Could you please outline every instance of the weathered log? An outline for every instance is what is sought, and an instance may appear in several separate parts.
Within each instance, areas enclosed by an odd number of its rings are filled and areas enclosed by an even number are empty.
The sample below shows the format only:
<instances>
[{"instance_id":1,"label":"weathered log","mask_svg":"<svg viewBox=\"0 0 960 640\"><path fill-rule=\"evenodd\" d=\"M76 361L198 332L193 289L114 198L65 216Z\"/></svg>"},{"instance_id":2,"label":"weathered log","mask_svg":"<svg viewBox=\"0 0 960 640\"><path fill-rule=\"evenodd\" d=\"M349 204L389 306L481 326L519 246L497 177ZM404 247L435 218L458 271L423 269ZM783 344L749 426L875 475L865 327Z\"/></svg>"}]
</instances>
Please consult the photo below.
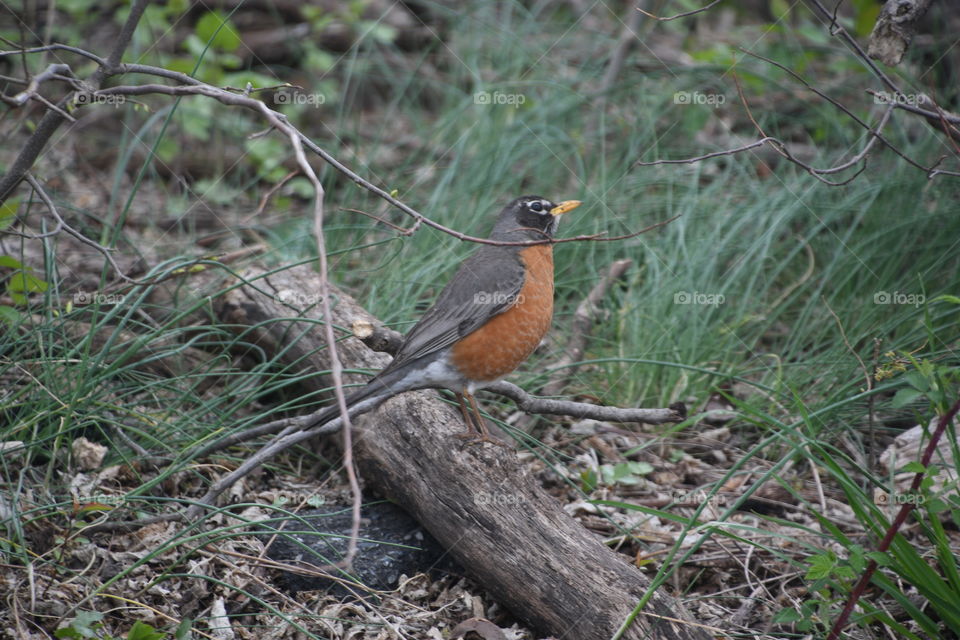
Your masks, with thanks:
<instances>
[{"instance_id":1,"label":"weathered log","mask_svg":"<svg viewBox=\"0 0 960 640\"><path fill-rule=\"evenodd\" d=\"M433 391L403 393L355 421L355 457L366 486L385 494L416 518L502 604L543 633L578 640L606 640L613 635L647 589L648 578L565 513L558 501L544 492L511 450L486 444L467 445L455 435L463 431L462 417ZM304 266L265 276L264 269L246 273L247 284L223 296L219 311L225 323L256 327L255 339L261 348L284 353L285 359L319 371L329 367L323 335L306 320L282 320L298 317L298 306L306 319L319 319L319 308L304 292L319 292L319 276ZM346 368L381 368L390 357L370 350L349 331L358 323L380 324L350 297L333 288L333 322L347 336L337 344L340 357ZM688 618L668 596L656 593L624 638L710 639L704 629L681 622ZM330 384L318 376L309 386L317 390Z\"/></svg>"},{"instance_id":2,"label":"weathered log","mask_svg":"<svg viewBox=\"0 0 960 640\"><path fill-rule=\"evenodd\" d=\"M870 36L868 56L890 66L895 66L900 63L916 32L920 19L926 14L933 0L888 0L881 10Z\"/></svg>"}]
</instances>

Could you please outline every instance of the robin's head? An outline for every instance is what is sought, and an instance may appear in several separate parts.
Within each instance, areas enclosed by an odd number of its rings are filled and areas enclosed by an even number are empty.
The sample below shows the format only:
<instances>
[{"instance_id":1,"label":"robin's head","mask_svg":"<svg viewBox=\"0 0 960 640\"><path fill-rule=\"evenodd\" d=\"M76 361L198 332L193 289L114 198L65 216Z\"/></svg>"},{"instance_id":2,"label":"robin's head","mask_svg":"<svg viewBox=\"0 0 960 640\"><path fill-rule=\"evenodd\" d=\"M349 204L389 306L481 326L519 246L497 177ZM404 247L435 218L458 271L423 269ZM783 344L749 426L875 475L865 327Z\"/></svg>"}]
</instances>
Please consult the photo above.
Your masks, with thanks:
<instances>
[{"instance_id":1,"label":"robin's head","mask_svg":"<svg viewBox=\"0 0 960 640\"><path fill-rule=\"evenodd\" d=\"M514 200L502 210L491 235L491 239L510 241L541 240L545 238L552 238L557 228L560 216L580 205L581 201L571 200L556 203L539 196L524 196Z\"/></svg>"}]
</instances>

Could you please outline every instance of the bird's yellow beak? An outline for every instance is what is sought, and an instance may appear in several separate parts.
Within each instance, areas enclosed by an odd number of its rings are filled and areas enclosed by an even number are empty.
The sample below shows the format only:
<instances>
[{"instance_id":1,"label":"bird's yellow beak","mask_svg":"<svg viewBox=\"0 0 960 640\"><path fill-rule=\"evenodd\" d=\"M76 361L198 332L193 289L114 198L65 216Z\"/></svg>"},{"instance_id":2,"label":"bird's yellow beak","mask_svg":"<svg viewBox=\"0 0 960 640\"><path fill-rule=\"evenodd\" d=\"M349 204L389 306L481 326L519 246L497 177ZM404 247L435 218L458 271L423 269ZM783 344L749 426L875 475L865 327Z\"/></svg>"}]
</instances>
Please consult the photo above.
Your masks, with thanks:
<instances>
[{"instance_id":1,"label":"bird's yellow beak","mask_svg":"<svg viewBox=\"0 0 960 640\"><path fill-rule=\"evenodd\" d=\"M581 201L573 200L570 200L561 202L548 212L554 216L558 216L568 212L576 208L581 205Z\"/></svg>"}]
</instances>

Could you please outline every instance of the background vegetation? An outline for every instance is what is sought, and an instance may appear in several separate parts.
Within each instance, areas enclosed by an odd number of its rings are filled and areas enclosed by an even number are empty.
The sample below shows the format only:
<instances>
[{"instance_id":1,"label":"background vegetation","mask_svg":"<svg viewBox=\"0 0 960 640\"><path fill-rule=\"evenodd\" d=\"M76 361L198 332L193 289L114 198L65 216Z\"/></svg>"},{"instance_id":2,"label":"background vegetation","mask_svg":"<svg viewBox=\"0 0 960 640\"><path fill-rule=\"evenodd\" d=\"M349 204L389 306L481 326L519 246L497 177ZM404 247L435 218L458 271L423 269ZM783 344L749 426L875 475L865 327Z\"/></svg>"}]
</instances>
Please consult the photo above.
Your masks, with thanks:
<instances>
[{"instance_id":1,"label":"background vegetation","mask_svg":"<svg viewBox=\"0 0 960 640\"><path fill-rule=\"evenodd\" d=\"M605 3L220 4L209 10L172 1L150 7L125 58L189 73L216 86L244 87L248 81L260 96L353 170L437 221L469 234L486 235L496 210L523 193L585 202L563 221L562 234L621 234L680 215L657 231L624 241L558 244L557 312L551 339L512 380L533 392L551 375L566 341L573 310L614 260L635 261L628 275L607 294L584 361L565 393L619 406L664 406L682 400L697 415L671 431L643 429L644 438L606 435L618 455L541 420L532 431L531 459L558 479L570 504L584 499L605 499L610 536L678 595L705 603L704 615L720 627L745 597L756 601L731 634L823 635L871 557L881 564L875 583L854 619L865 638L960 636L959 505L949 445L939 459L938 481L922 485L922 506L887 554L870 555L892 518L874 493L896 496L903 467L877 459L897 435L914 424L927 424L957 399L960 208L956 178L931 178L879 145L845 186L829 187L766 147L693 164L638 166L743 146L766 133L818 168L838 164L860 151L870 134L781 69L741 50L778 61L870 123L886 109L865 91L883 89L869 71L808 6L783 2L725 6L669 23L631 15L632 7ZM35 168L63 215L85 237L115 248L118 262L136 278L165 279L163 285L123 287L100 254L63 233L35 241L12 232L42 233L54 227L37 195L24 185L0 211L0 277L6 290L0 336L0 441L26 443L2 455L5 599L26 618L3 621L32 633L70 623L82 638L77 611L109 612L89 633L133 637L132 620L143 615L133 602L114 610L103 594L165 553L185 564L197 547L189 529L109 579L86 574L79 559L92 543L82 528L109 507L70 496L85 480L73 443L80 437L108 444L116 493L145 514L170 509L168 500L188 500L211 479L200 462L181 455L213 432L306 411L322 400L297 388L303 377L315 375L260 357L258 350L211 315L208 302L190 289L198 258L211 271L225 255L253 248L278 268L314 257L309 185L294 170L286 141L277 136L249 137L265 127L253 115L201 98L142 98L80 107ZM471 246L424 226L410 236L382 223L409 226L410 219L320 162L333 279L381 319L403 332L431 301ZM6 51L53 41L80 46L105 56L127 6L73 0L6 9L0 29ZM904 65L886 71L946 109L957 109L957 53L947 5L935 9ZM944 168L956 169L957 141L898 110L884 134L907 155L928 167L945 154ZM305 483L325 482L331 502L343 497L338 458L303 450L278 461L262 490L293 476ZM635 491L669 489L655 474L667 471L710 496L734 494L719 510L648 506ZM23 89L10 80L64 59L81 78L96 67L91 61L64 52L2 57L6 96ZM280 636L281 620L296 620L298 628L325 637L311 620L283 601L259 596L236 625L266 625ZM1 168L8 167L44 109L3 107ZM235 599L244 587L228 584L206 594L193 614L148 599L163 615L146 618L170 634L183 618L209 618L213 592ZM880 6L870 2L842 3L838 21L862 42ZM62 605L46 610L29 602L24 566L49 577ZM703 538L691 544L649 543L641 533L650 525ZM717 393L729 403L733 419L706 424L700 412ZM177 584L196 573L177 564L151 577L150 585ZM606 80L626 22L634 33L623 66ZM646 8L662 15L696 7L671 3ZM135 463L144 452L173 465L156 468ZM764 509L750 502L762 487L775 487ZM728 549L736 563L712 560L708 550ZM56 84L42 91L53 102L66 93ZM484 399L492 415L506 416L494 398Z\"/></svg>"}]
</instances>

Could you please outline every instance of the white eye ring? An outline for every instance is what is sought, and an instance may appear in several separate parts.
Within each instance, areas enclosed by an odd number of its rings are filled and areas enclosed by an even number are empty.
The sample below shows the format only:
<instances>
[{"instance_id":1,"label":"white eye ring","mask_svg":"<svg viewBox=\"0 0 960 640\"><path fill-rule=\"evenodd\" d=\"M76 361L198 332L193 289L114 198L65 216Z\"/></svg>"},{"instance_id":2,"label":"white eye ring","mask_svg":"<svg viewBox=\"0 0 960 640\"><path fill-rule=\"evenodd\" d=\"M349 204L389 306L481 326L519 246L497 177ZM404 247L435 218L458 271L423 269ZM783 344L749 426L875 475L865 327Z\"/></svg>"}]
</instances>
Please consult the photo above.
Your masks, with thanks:
<instances>
[{"instance_id":1,"label":"white eye ring","mask_svg":"<svg viewBox=\"0 0 960 640\"><path fill-rule=\"evenodd\" d=\"M528 206L532 211L537 212L543 212L543 202L538 200L538 201L529 202Z\"/></svg>"}]
</instances>

